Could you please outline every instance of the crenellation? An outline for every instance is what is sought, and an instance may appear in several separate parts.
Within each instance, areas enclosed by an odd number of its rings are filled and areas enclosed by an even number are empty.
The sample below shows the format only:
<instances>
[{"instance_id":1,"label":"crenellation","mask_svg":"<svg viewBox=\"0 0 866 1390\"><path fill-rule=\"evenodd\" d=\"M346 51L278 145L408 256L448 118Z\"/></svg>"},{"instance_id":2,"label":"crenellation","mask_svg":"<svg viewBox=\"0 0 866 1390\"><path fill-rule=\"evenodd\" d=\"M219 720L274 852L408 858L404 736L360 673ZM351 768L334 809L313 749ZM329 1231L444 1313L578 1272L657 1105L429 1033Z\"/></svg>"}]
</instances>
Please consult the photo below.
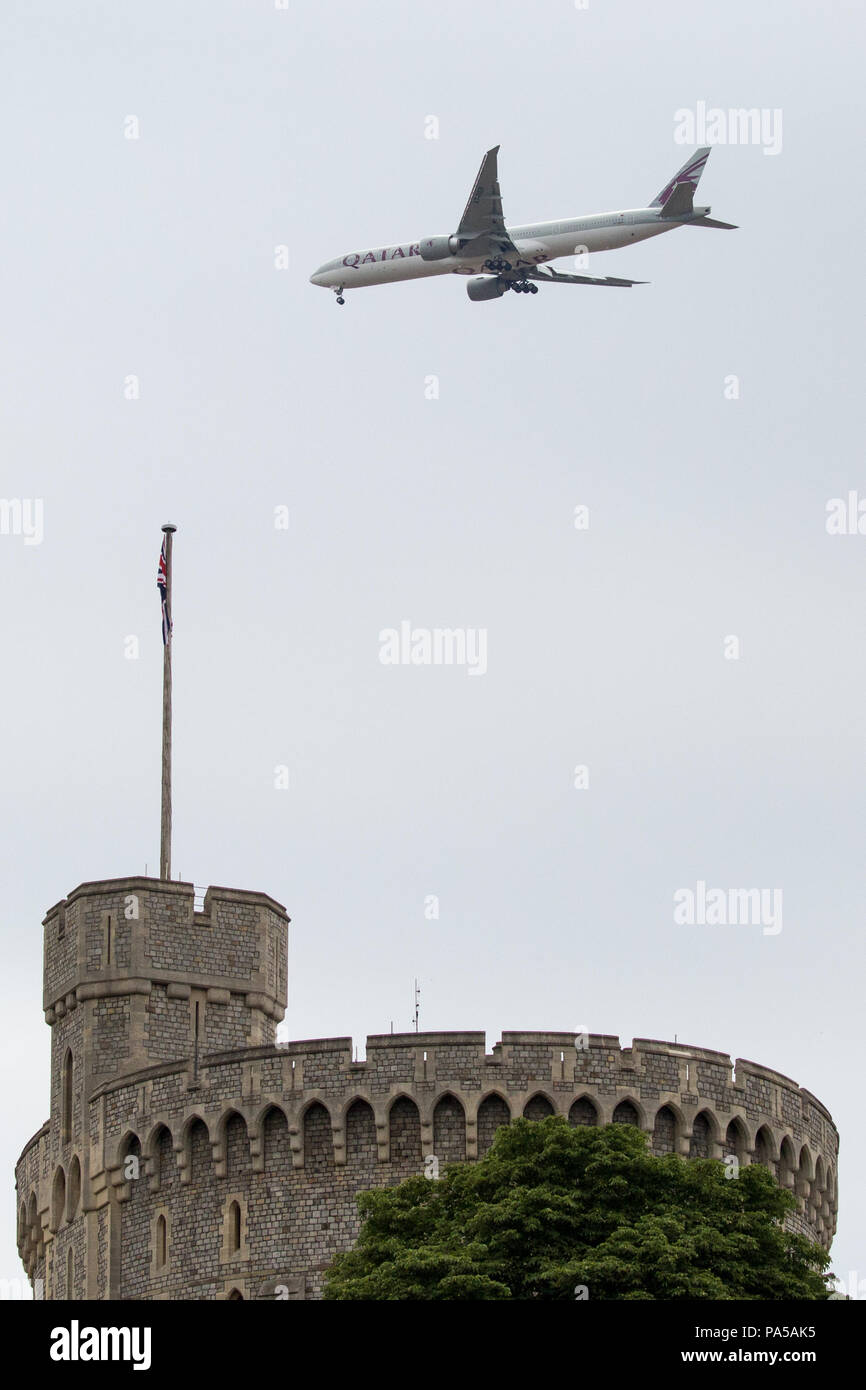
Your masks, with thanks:
<instances>
[{"instance_id":1,"label":"crenellation","mask_svg":"<svg viewBox=\"0 0 866 1390\"><path fill-rule=\"evenodd\" d=\"M264 894L210 887L197 913L191 884L131 878L82 885L45 915L44 1006L52 1034L50 1119L25 1147L17 1166L19 1249L30 1279L44 1279L46 1298L93 1298L318 1298L327 1266L358 1235L357 1194L452 1162L475 1161L487 1152L498 1127L516 1117L561 1114L573 1124L639 1123L657 1153L723 1158L733 1144L743 1162L765 1162L797 1196L791 1226L828 1246L835 1228L839 1137L824 1106L782 1073L708 1049L640 1037L624 1048L615 1035L562 1032L504 1032L488 1053L484 1032L379 1034L366 1038L366 1061L355 1062L351 1037L276 1042L275 1028L285 1011L288 918L282 906Z\"/></svg>"}]
</instances>

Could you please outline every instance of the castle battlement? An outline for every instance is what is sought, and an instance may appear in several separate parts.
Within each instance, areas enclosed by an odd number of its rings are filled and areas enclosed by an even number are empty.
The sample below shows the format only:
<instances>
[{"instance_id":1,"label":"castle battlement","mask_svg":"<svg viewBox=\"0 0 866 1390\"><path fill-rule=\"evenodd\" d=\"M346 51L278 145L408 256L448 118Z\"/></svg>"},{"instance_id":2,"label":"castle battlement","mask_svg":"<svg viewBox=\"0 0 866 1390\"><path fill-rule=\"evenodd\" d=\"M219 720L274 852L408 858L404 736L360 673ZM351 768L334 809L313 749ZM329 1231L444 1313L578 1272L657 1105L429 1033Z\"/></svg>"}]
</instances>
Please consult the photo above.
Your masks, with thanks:
<instances>
[{"instance_id":1,"label":"castle battlement","mask_svg":"<svg viewBox=\"0 0 866 1390\"><path fill-rule=\"evenodd\" d=\"M44 1009L50 1025L84 999L150 993L157 984L171 987L173 999L185 997L184 986L259 993L269 1002L261 1006L279 1021L286 1009L286 930L289 920L284 907L266 894L219 887L207 887L202 911L196 911L194 885L137 877L84 883L48 911L44 920Z\"/></svg>"},{"instance_id":2,"label":"castle battlement","mask_svg":"<svg viewBox=\"0 0 866 1390\"><path fill-rule=\"evenodd\" d=\"M20 1253L30 1276L53 1298L220 1298L317 1297L327 1264L358 1235L356 1193L426 1171L428 1163L474 1162L488 1150L498 1126L518 1116L562 1115L572 1124L630 1123L644 1130L655 1153L764 1163L797 1198L792 1227L829 1247L837 1210L838 1135L828 1110L811 1094L779 1071L711 1049L641 1037L624 1047L616 1035L562 1031L505 1031L489 1051L481 1030L369 1035L364 1060L355 1060L352 1037L276 1042L275 1029L285 1010L287 915L267 894L210 887L197 913L193 885L132 878L82 884L45 917L45 1013L52 1030L51 1117L23 1149L16 1171Z\"/></svg>"}]
</instances>

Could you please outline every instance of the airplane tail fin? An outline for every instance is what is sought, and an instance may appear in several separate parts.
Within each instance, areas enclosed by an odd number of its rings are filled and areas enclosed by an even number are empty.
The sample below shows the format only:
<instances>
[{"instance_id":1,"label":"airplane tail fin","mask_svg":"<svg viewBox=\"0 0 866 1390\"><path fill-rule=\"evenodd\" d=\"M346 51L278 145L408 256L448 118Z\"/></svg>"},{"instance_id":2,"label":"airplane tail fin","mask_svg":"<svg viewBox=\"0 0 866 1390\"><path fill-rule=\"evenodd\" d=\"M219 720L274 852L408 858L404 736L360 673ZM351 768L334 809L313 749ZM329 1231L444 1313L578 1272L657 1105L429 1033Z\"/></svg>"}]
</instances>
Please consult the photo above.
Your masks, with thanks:
<instances>
[{"instance_id":1,"label":"airplane tail fin","mask_svg":"<svg viewBox=\"0 0 866 1390\"><path fill-rule=\"evenodd\" d=\"M711 151L709 147L702 147L697 150L659 192L649 205L653 207L658 207L670 215L679 216L691 213L694 195Z\"/></svg>"}]
</instances>

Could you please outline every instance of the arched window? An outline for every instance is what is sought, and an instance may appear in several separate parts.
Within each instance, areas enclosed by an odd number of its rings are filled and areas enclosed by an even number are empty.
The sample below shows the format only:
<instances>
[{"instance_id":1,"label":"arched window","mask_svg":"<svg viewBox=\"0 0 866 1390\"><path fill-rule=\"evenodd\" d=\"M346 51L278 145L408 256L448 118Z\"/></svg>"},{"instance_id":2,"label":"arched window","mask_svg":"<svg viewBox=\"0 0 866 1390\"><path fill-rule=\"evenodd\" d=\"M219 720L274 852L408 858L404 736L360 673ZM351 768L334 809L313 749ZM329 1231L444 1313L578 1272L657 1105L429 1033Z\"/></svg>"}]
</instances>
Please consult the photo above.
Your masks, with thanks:
<instances>
[{"instance_id":1,"label":"arched window","mask_svg":"<svg viewBox=\"0 0 866 1390\"><path fill-rule=\"evenodd\" d=\"M725 1141L725 1153L735 1155L741 1163L745 1161L746 1137L741 1123L736 1120L732 1120L727 1127Z\"/></svg>"},{"instance_id":2,"label":"arched window","mask_svg":"<svg viewBox=\"0 0 866 1390\"><path fill-rule=\"evenodd\" d=\"M712 1126L708 1115L703 1111L695 1116L692 1127L692 1134L689 1147L689 1158L709 1158L712 1134Z\"/></svg>"},{"instance_id":3,"label":"arched window","mask_svg":"<svg viewBox=\"0 0 866 1390\"><path fill-rule=\"evenodd\" d=\"M811 1186L810 1197L810 1202L818 1218L822 1215L825 1199L826 1178L823 1158L819 1156L816 1162L815 1171L815 1177Z\"/></svg>"},{"instance_id":4,"label":"arched window","mask_svg":"<svg viewBox=\"0 0 866 1390\"><path fill-rule=\"evenodd\" d=\"M479 1157L483 1156L491 1147L497 1128L510 1123L511 1116L509 1108L504 1099L497 1094L493 1093L487 1096L478 1109L477 1122L478 1151Z\"/></svg>"},{"instance_id":5,"label":"arched window","mask_svg":"<svg viewBox=\"0 0 866 1390\"><path fill-rule=\"evenodd\" d=\"M187 1138L189 1157L190 1180L193 1185L203 1182L209 1182L212 1175L211 1144L207 1128L201 1119L196 1118L189 1127Z\"/></svg>"},{"instance_id":6,"label":"arched window","mask_svg":"<svg viewBox=\"0 0 866 1390\"><path fill-rule=\"evenodd\" d=\"M433 1152L442 1162L463 1162L466 1157L466 1126L463 1106L453 1095L447 1094L440 1099L435 1108L433 1116Z\"/></svg>"},{"instance_id":7,"label":"arched window","mask_svg":"<svg viewBox=\"0 0 866 1390\"><path fill-rule=\"evenodd\" d=\"M774 1168L772 1157L772 1143L771 1136L763 1125L757 1133L755 1141L755 1162L763 1166L773 1172Z\"/></svg>"},{"instance_id":8,"label":"arched window","mask_svg":"<svg viewBox=\"0 0 866 1390\"><path fill-rule=\"evenodd\" d=\"M241 1247L241 1212L239 1203L233 1200L229 1209L229 1251L233 1254L238 1252Z\"/></svg>"},{"instance_id":9,"label":"arched window","mask_svg":"<svg viewBox=\"0 0 866 1390\"><path fill-rule=\"evenodd\" d=\"M61 1123L61 1144L69 1143L72 1137L73 1109L73 1058L71 1049L67 1049L62 1066Z\"/></svg>"},{"instance_id":10,"label":"arched window","mask_svg":"<svg viewBox=\"0 0 866 1390\"><path fill-rule=\"evenodd\" d=\"M334 1157L333 1134L330 1113L320 1102L314 1102L304 1113L304 1166L308 1176L319 1178L334 1168Z\"/></svg>"},{"instance_id":11,"label":"arched window","mask_svg":"<svg viewBox=\"0 0 866 1390\"><path fill-rule=\"evenodd\" d=\"M167 1127L161 1126L151 1141L151 1149L156 1186L158 1190L169 1188L177 1181L177 1170L172 1138L171 1134Z\"/></svg>"},{"instance_id":12,"label":"arched window","mask_svg":"<svg viewBox=\"0 0 866 1390\"><path fill-rule=\"evenodd\" d=\"M625 1124L639 1127L640 1121L638 1113L636 1108L632 1102L625 1100L618 1103L613 1112L612 1121L615 1124Z\"/></svg>"},{"instance_id":13,"label":"arched window","mask_svg":"<svg viewBox=\"0 0 866 1390\"><path fill-rule=\"evenodd\" d=\"M356 1099L350 1106L346 1113L345 1123L347 1164L361 1166L369 1170L374 1170L377 1159L377 1139L374 1113L371 1106L363 1099Z\"/></svg>"},{"instance_id":14,"label":"arched window","mask_svg":"<svg viewBox=\"0 0 866 1390\"><path fill-rule=\"evenodd\" d=\"M413 1100L405 1096L400 1096L392 1105L389 1112L389 1129L391 1164L407 1173L415 1173L423 1171L422 1163L420 1117L417 1106Z\"/></svg>"},{"instance_id":15,"label":"arched window","mask_svg":"<svg viewBox=\"0 0 866 1390\"><path fill-rule=\"evenodd\" d=\"M160 1214L157 1220L156 1227L156 1264L157 1268L164 1268L167 1260L167 1228L166 1217Z\"/></svg>"},{"instance_id":16,"label":"arched window","mask_svg":"<svg viewBox=\"0 0 866 1390\"><path fill-rule=\"evenodd\" d=\"M664 1106L659 1109L655 1117L653 1130L652 1145L653 1152L660 1155L676 1152L676 1118L673 1111L668 1106Z\"/></svg>"},{"instance_id":17,"label":"arched window","mask_svg":"<svg viewBox=\"0 0 866 1390\"><path fill-rule=\"evenodd\" d=\"M137 1200L144 1197L144 1185L142 1181L143 1169L141 1144L137 1135L131 1133L126 1136L123 1147L123 1155L121 1161L121 1173L126 1184L125 1195L125 1200Z\"/></svg>"},{"instance_id":18,"label":"arched window","mask_svg":"<svg viewBox=\"0 0 866 1390\"><path fill-rule=\"evenodd\" d=\"M232 1113L226 1122L224 1136L226 1160L226 1175L229 1180L243 1177L250 1172L250 1145L246 1122L242 1116L237 1113Z\"/></svg>"},{"instance_id":19,"label":"arched window","mask_svg":"<svg viewBox=\"0 0 866 1390\"><path fill-rule=\"evenodd\" d=\"M569 1111L569 1123L574 1126L596 1126L598 1122L598 1116L596 1108L590 1099L585 1096L574 1101Z\"/></svg>"},{"instance_id":20,"label":"arched window","mask_svg":"<svg viewBox=\"0 0 866 1390\"><path fill-rule=\"evenodd\" d=\"M63 1223L65 1215L66 1195L66 1182L65 1173L63 1167L58 1167L53 1180L51 1211L51 1225L53 1230L58 1230Z\"/></svg>"},{"instance_id":21,"label":"arched window","mask_svg":"<svg viewBox=\"0 0 866 1390\"><path fill-rule=\"evenodd\" d=\"M43 1233L41 1223L38 1215L36 1195L34 1191L30 1196L28 1207L28 1228L34 1252L38 1255L42 1254L43 1240Z\"/></svg>"},{"instance_id":22,"label":"arched window","mask_svg":"<svg viewBox=\"0 0 866 1390\"><path fill-rule=\"evenodd\" d=\"M228 1297L228 1301L244 1301L244 1296L237 1288L233 1288Z\"/></svg>"},{"instance_id":23,"label":"arched window","mask_svg":"<svg viewBox=\"0 0 866 1390\"><path fill-rule=\"evenodd\" d=\"M78 1209L81 1190L81 1173L80 1164L77 1154L72 1158L67 1186L67 1220L71 1221L75 1219Z\"/></svg>"},{"instance_id":24,"label":"arched window","mask_svg":"<svg viewBox=\"0 0 866 1390\"><path fill-rule=\"evenodd\" d=\"M544 1119L555 1113L553 1105L543 1094L538 1093L529 1099L524 1108L523 1114L525 1118L535 1121Z\"/></svg>"},{"instance_id":25,"label":"arched window","mask_svg":"<svg viewBox=\"0 0 866 1390\"><path fill-rule=\"evenodd\" d=\"M780 1156L778 1178L781 1185L791 1190L794 1186L797 1163L792 1141L790 1136L785 1136L780 1146Z\"/></svg>"},{"instance_id":26,"label":"arched window","mask_svg":"<svg viewBox=\"0 0 866 1390\"><path fill-rule=\"evenodd\" d=\"M287 1119L283 1111L276 1107L270 1107L261 1125L264 1171L289 1173L292 1168Z\"/></svg>"}]
</instances>

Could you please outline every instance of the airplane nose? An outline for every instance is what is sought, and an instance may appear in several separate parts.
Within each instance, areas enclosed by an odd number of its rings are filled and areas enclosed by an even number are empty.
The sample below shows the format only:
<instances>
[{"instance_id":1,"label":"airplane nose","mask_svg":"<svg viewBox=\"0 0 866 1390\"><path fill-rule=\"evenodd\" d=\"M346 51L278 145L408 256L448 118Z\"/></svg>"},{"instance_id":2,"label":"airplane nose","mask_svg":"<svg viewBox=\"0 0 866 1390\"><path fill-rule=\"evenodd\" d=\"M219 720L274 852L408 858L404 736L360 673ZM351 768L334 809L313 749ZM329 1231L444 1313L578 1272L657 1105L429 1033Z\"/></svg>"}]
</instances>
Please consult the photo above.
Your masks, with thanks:
<instances>
[{"instance_id":1,"label":"airplane nose","mask_svg":"<svg viewBox=\"0 0 866 1390\"><path fill-rule=\"evenodd\" d=\"M320 269L313 273L310 278L310 283L314 285L321 286L326 285L326 276L324 271Z\"/></svg>"}]
</instances>

